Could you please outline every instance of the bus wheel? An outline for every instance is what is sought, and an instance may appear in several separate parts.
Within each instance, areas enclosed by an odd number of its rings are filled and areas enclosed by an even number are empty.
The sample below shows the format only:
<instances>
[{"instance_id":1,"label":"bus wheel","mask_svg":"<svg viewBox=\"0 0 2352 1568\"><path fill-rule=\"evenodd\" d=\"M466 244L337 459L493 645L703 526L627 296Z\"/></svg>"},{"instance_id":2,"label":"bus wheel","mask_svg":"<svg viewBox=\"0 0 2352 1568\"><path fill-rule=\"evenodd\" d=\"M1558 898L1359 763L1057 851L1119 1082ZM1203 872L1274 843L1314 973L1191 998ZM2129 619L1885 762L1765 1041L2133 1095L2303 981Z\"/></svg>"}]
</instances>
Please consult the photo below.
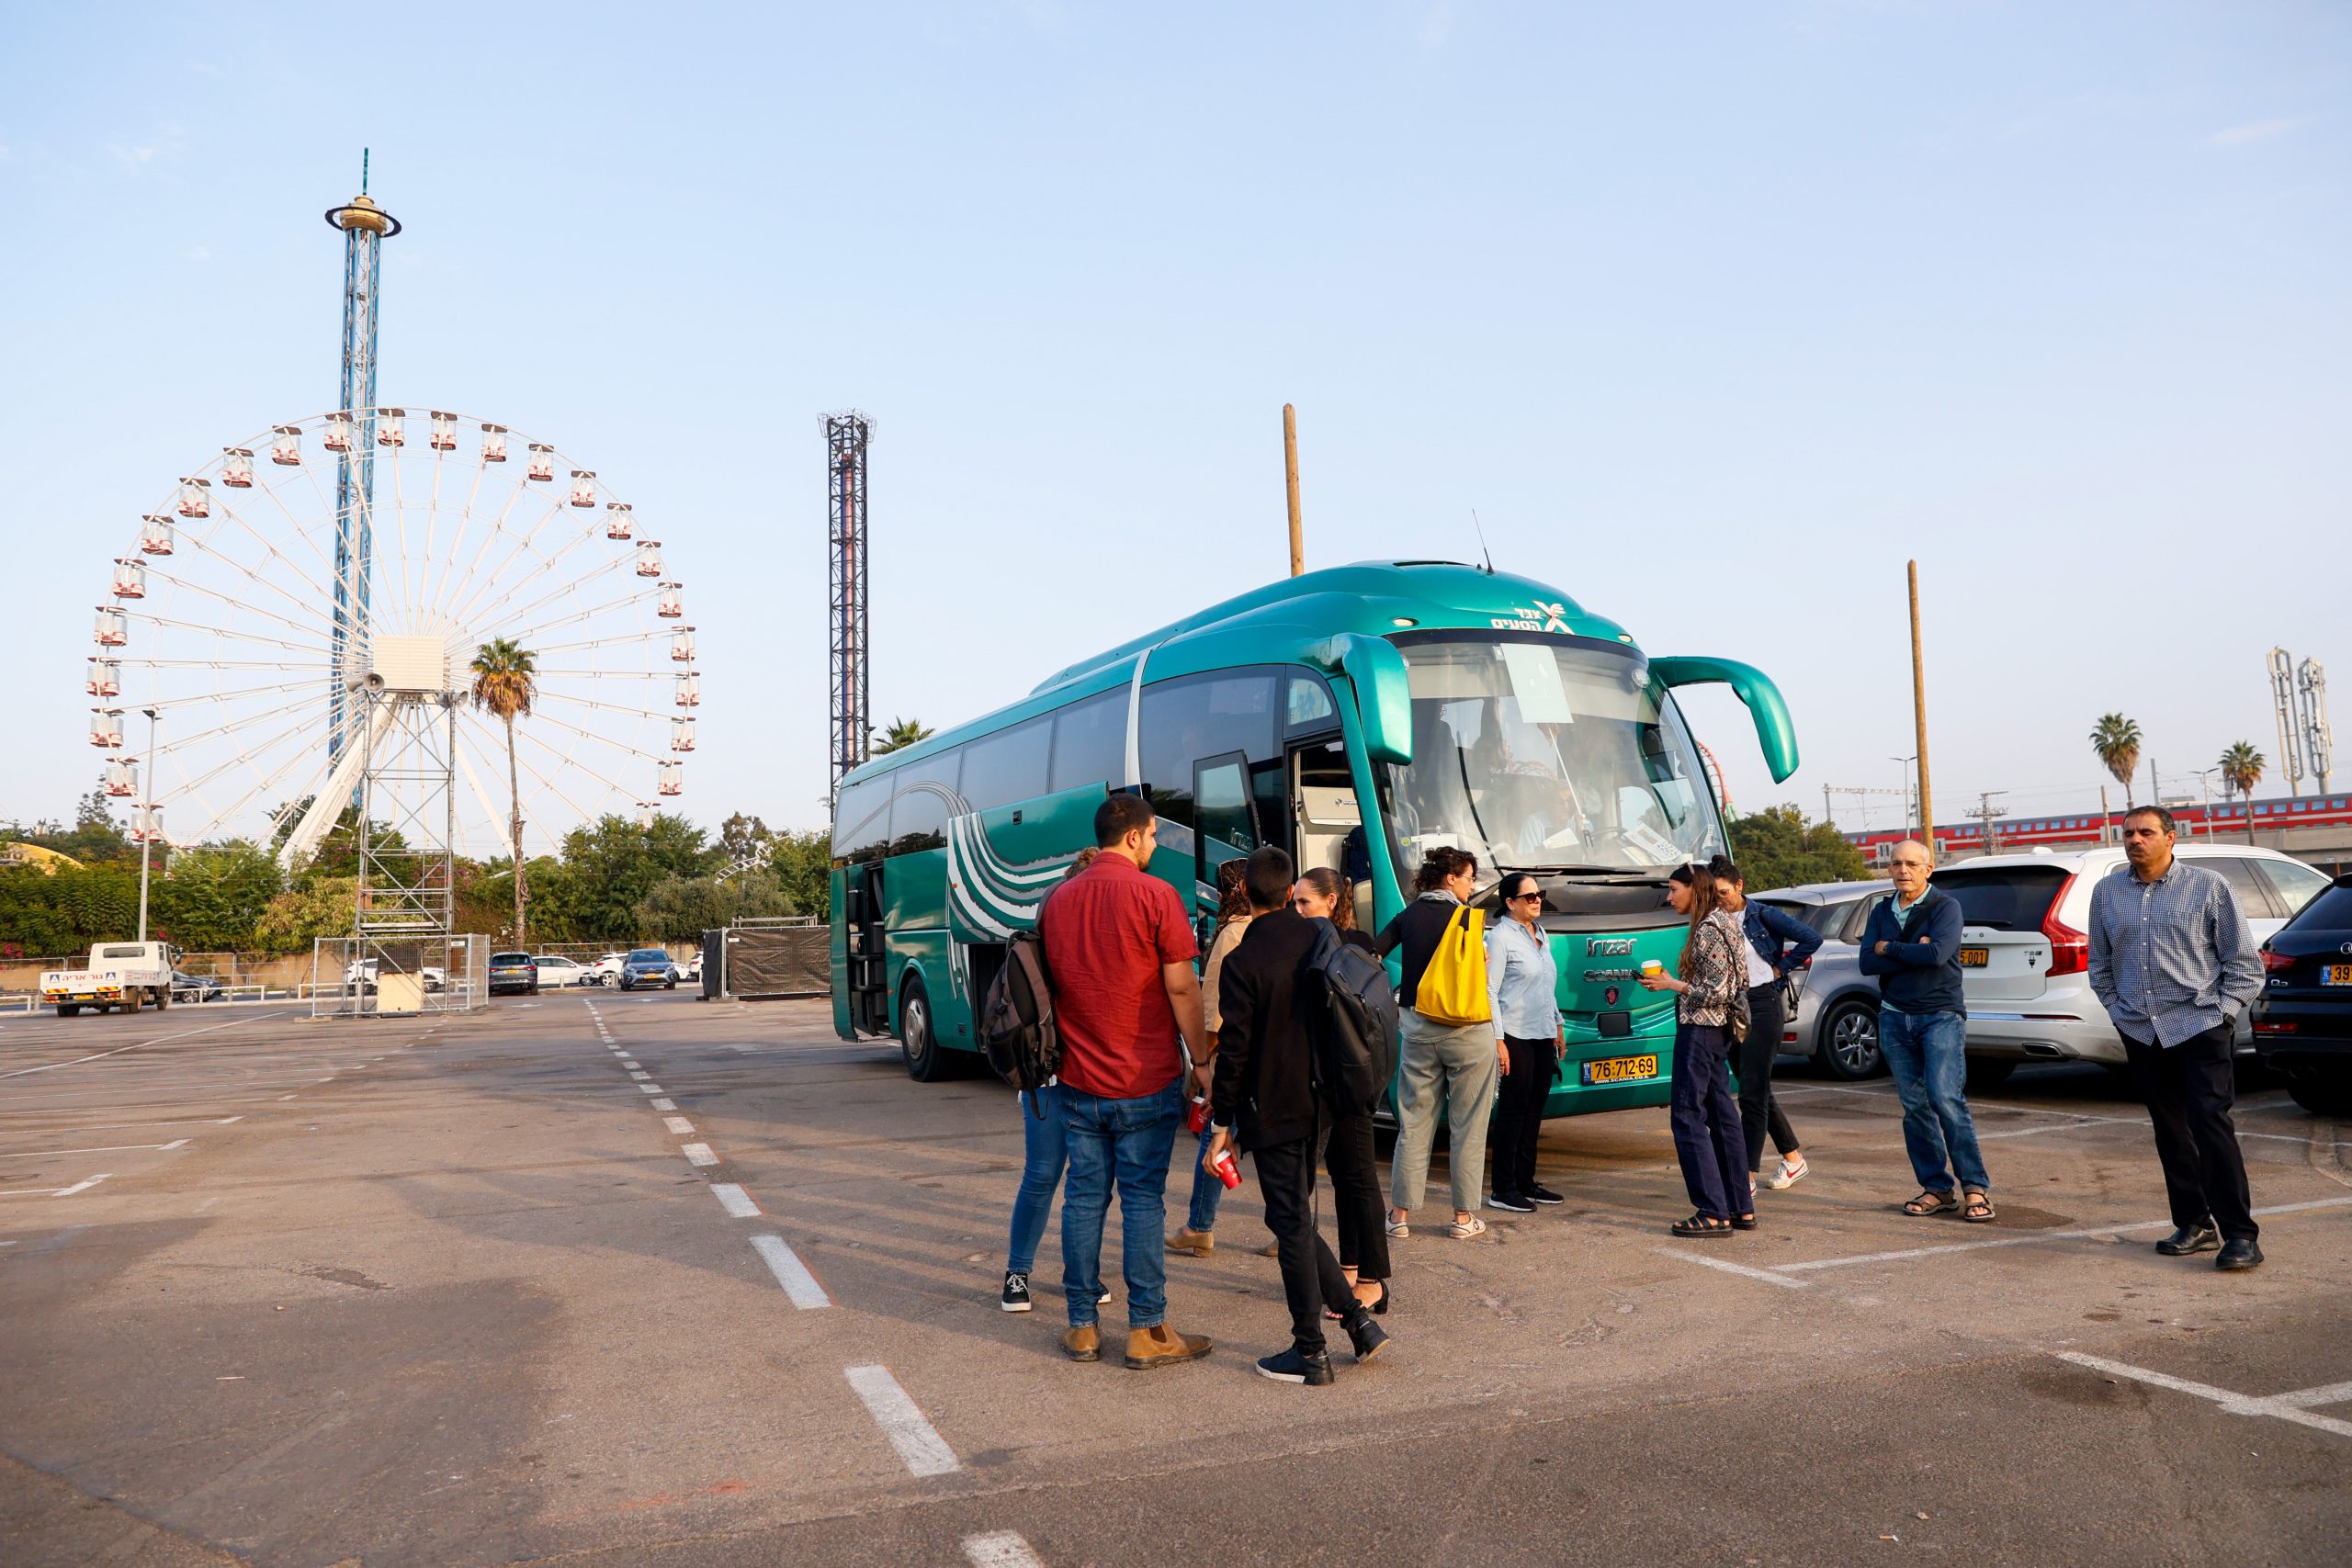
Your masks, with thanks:
<instances>
[{"instance_id":1,"label":"bus wheel","mask_svg":"<svg viewBox=\"0 0 2352 1568\"><path fill-rule=\"evenodd\" d=\"M919 1082L935 1082L953 1076L955 1064L939 1045L935 1036L934 1018L924 983L919 976L910 976L902 990L899 1013L899 1034L909 1076Z\"/></svg>"}]
</instances>

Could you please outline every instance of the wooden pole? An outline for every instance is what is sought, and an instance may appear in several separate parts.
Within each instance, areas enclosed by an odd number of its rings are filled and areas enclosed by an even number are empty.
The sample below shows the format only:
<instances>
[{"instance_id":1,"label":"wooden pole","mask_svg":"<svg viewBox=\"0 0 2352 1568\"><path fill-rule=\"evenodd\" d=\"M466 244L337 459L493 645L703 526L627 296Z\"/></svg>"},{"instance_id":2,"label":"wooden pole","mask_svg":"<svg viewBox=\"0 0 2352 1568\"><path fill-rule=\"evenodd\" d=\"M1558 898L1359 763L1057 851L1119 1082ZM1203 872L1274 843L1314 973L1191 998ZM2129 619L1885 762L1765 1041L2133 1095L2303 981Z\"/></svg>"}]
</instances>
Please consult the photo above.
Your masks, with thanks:
<instances>
[{"instance_id":1,"label":"wooden pole","mask_svg":"<svg viewBox=\"0 0 2352 1568\"><path fill-rule=\"evenodd\" d=\"M1934 833L1928 752L1919 607L1918 576L1916 559L1907 563L1914 683L1917 785L1922 832L1931 865L1935 863L1937 847Z\"/></svg>"},{"instance_id":2,"label":"wooden pole","mask_svg":"<svg viewBox=\"0 0 2352 1568\"><path fill-rule=\"evenodd\" d=\"M1295 412L1293 404L1285 403L1283 410L1283 420L1289 534L1290 576L1297 577L1306 571L1300 496Z\"/></svg>"}]
</instances>

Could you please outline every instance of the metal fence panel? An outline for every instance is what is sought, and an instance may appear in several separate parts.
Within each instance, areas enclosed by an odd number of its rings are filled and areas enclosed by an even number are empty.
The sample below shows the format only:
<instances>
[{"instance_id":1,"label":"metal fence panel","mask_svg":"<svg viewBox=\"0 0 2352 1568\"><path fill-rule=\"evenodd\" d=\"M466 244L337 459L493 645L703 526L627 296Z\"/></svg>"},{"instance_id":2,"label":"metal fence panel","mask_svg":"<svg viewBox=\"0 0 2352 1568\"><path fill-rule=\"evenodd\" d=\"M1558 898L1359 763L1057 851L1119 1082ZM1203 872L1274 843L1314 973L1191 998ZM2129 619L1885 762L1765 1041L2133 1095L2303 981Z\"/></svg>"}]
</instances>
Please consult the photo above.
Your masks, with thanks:
<instances>
[{"instance_id":1,"label":"metal fence panel","mask_svg":"<svg viewBox=\"0 0 2352 1568\"><path fill-rule=\"evenodd\" d=\"M469 1011L486 1005L488 938L479 933L424 938L376 937L321 938L315 942L311 977L301 988L311 1000L313 1017L387 1016Z\"/></svg>"}]
</instances>

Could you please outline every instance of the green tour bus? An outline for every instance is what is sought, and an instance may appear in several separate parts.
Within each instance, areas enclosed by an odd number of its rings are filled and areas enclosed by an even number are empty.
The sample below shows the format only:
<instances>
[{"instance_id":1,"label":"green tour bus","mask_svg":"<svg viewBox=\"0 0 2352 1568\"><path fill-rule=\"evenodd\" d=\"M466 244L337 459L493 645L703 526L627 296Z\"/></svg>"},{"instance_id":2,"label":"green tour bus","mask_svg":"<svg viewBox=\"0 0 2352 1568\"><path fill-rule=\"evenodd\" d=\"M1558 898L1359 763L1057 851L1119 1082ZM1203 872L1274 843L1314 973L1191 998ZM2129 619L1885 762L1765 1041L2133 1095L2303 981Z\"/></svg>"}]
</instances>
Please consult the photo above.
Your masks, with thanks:
<instances>
[{"instance_id":1,"label":"green tour bus","mask_svg":"<svg viewBox=\"0 0 2352 1568\"><path fill-rule=\"evenodd\" d=\"M831 877L831 996L841 1038L897 1037L912 1077L927 1082L977 1062L976 1013L1012 933L1027 928L1091 835L1092 816L1107 791L1140 791L1160 818L1153 872L1176 886L1208 933L1217 866L1267 843L1357 877L1357 923L1375 931L1401 908L1424 851L1453 845L1476 854L1484 888L1503 870L1541 876L1568 1046L1548 1115L1666 1102L1671 1059L1674 998L1634 984L1642 960L1676 961L1685 928L1664 899L1668 872L1726 849L1726 833L1700 753L1670 694L1683 684L1726 682L1744 700L1776 781L1798 765L1793 727L1777 687L1751 666L1715 658L1646 658L1621 628L1543 583L1457 563L1401 560L1322 570L1252 591L1058 672L1021 701L863 765L843 778L835 805Z\"/></svg>"}]
</instances>

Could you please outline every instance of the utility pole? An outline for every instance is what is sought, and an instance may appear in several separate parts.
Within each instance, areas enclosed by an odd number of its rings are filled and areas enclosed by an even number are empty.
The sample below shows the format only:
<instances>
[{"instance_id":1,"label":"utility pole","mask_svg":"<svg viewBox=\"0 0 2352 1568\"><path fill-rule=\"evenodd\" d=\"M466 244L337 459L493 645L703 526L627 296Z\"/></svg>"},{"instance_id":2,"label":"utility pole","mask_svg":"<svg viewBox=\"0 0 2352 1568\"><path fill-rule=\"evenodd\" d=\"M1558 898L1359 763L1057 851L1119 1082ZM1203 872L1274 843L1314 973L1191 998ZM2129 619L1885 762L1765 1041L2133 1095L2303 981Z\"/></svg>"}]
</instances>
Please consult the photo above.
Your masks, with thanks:
<instances>
[{"instance_id":1,"label":"utility pole","mask_svg":"<svg viewBox=\"0 0 2352 1568\"><path fill-rule=\"evenodd\" d=\"M2159 774L2152 755L2148 762L2152 804L2162 805L2162 794Z\"/></svg>"},{"instance_id":2,"label":"utility pole","mask_svg":"<svg viewBox=\"0 0 2352 1568\"><path fill-rule=\"evenodd\" d=\"M141 873L137 941L143 943L147 939L148 923L151 844L154 828L155 807L153 798L155 792L155 762L157 711L153 706L142 710L150 721L150 738L145 772L148 800L140 807Z\"/></svg>"},{"instance_id":3,"label":"utility pole","mask_svg":"<svg viewBox=\"0 0 2352 1568\"><path fill-rule=\"evenodd\" d=\"M2101 807L2099 834L2099 840L2103 845L2111 842L2109 835L2109 806L2108 786L2102 783L2100 788Z\"/></svg>"},{"instance_id":4,"label":"utility pole","mask_svg":"<svg viewBox=\"0 0 2352 1568\"><path fill-rule=\"evenodd\" d=\"M1291 577L1301 576L1306 570L1305 561L1295 412L1294 404L1284 403L1283 416Z\"/></svg>"},{"instance_id":5,"label":"utility pole","mask_svg":"<svg viewBox=\"0 0 2352 1568\"><path fill-rule=\"evenodd\" d=\"M2218 769L2199 770L2196 775L2199 781L2203 807L2205 833L2210 841L2212 835L2212 811L2210 788L2210 778Z\"/></svg>"},{"instance_id":6,"label":"utility pole","mask_svg":"<svg viewBox=\"0 0 2352 1568\"><path fill-rule=\"evenodd\" d=\"M1997 818L2007 814L2007 808L1996 807L1991 805L1993 799L2008 792L2001 791L1980 792L1980 807L1969 814L1983 821L1983 840L1986 854L1997 852L1997 831L1995 824Z\"/></svg>"},{"instance_id":7,"label":"utility pole","mask_svg":"<svg viewBox=\"0 0 2352 1568\"><path fill-rule=\"evenodd\" d=\"M1916 757L1905 756L1889 758L1897 761L1902 769L1901 776L1903 787L1900 792L1904 800L1905 823L1904 828L1906 837L1912 836L1917 808L1917 800L1912 766L1917 761Z\"/></svg>"},{"instance_id":8,"label":"utility pole","mask_svg":"<svg viewBox=\"0 0 2352 1568\"><path fill-rule=\"evenodd\" d=\"M1907 562L1907 570L1914 678L1917 781L1922 834L1931 867L1936 860L1926 709L1917 570L1916 559Z\"/></svg>"}]
</instances>

